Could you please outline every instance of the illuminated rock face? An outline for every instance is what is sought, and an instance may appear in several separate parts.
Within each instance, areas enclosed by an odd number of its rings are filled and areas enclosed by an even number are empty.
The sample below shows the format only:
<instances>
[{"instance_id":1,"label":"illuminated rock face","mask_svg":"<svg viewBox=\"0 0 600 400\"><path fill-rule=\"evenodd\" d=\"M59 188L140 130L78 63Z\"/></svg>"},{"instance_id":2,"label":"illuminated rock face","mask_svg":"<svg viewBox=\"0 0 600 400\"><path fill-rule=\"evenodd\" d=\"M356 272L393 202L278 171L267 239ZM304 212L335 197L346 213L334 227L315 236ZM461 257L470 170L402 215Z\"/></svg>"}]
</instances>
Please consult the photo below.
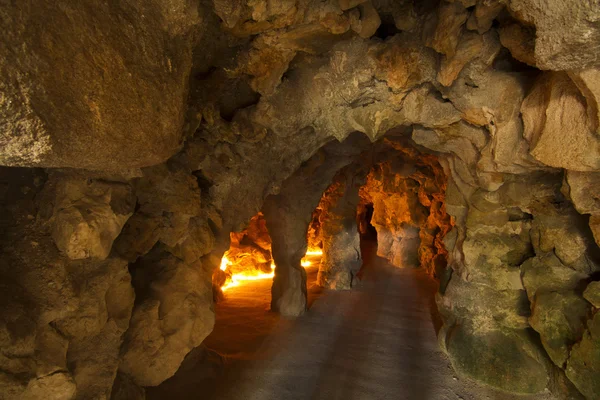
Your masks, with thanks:
<instances>
[{"instance_id":1,"label":"illuminated rock face","mask_svg":"<svg viewBox=\"0 0 600 400\"><path fill-rule=\"evenodd\" d=\"M252 216L263 210L271 239L275 269L272 309L287 315L300 315L306 310L306 277L301 264L313 211L342 168L356 181L346 187L322 228L327 261L321 277L327 287L351 288L358 262L356 226L341 207L357 206L354 186L377 165L365 186L374 206L380 254L395 264L419 266L441 281L437 304L444 321L439 340L458 372L508 391L528 393L550 389L597 398L600 369L597 287L600 258L599 146L600 52L599 6L593 1L540 0L274 1L187 0L114 2L18 1L0 6L3 34L0 40L0 296L0 393L16 398L80 399L109 398L118 373L115 396L139 396L139 386L159 384L174 374L186 354L210 333L214 322L212 278L230 244L230 233L245 230ZM425 162L433 153L438 164Z\"/></svg>"},{"instance_id":2,"label":"illuminated rock face","mask_svg":"<svg viewBox=\"0 0 600 400\"><path fill-rule=\"evenodd\" d=\"M453 226L449 216L446 212L444 203L446 183L447 178L435 157L420 154L413 149L400 147L397 157L390 161L376 165L368 175L366 183L360 190L361 203L373 205L374 211L371 224L377 229L378 255L387 259L391 263L399 267L422 267L430 274L439 278L444 274L447 261L447 252L443 244L443 239Z\"/></svg>"}]
</instances>

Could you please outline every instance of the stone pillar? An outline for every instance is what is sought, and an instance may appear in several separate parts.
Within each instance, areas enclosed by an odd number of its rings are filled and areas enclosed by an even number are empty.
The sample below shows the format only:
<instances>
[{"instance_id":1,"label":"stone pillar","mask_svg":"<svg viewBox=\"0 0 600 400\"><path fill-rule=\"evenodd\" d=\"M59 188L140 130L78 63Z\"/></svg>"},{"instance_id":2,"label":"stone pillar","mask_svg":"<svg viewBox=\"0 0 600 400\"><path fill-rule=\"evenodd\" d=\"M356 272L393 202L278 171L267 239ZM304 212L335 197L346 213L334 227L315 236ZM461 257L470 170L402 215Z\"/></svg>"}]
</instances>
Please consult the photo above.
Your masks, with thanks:
<instances>
[{"instance_id":1,"label":"stone pillar","mask_svg":"<svg viewBox=\"0 0 600 400\"><path fill-rule=\"evenodd\" d=\"M272 310L287 316L298 316L305 312L307 302L306 273L300 262L307 250L307 233L313 212L318 205L323 193L327 188L340 169L360 171L362 176L367 174L359 164L351 164L360 154L369 141L363 134L351 136L342 143L334 141L326 145L282 184L279 194L268 196L262 208L272 242L272 255L276 265L271 304ZM356 232L355 211L359 196L356 192L356 201L351 217Z\"/></svg>"},{"instance_id":2,"label":"stone pillar","mask_svg":"<svg viewBox=\"0 0 600 400\"><path fill-rule=\"evenodd\" d=\"M325 193L321 202L323 209L321 216L321 228L323 244L323 256L317 280L318 285L339 290L350 289L354 283L356 274L361 267L360 239L356 222L356 212L359 200L358 192L361 185L361 178L356 176L356 171L343 170L336 177L333 183Z\"/></svg>"},{"instance_id":3,"label":"stone pillar","mask_svg":"<svg viewBox=\"0 0 600 400\"><path fill-rule=\"evenodd\" d=\"M309 210L303 214L299 212L301 207L299 202L288 202L287 198L280 196L270 196L265 203L263 210L272 242L271 247L272 255L276 265L275 274L272 290L272 296L271 309L286 316L299 316L305 312L307 303L306 288L306 273L301 265L301 260L306 251L307 245L306 234L311 215Z\"/></svg>"}]
</instances>

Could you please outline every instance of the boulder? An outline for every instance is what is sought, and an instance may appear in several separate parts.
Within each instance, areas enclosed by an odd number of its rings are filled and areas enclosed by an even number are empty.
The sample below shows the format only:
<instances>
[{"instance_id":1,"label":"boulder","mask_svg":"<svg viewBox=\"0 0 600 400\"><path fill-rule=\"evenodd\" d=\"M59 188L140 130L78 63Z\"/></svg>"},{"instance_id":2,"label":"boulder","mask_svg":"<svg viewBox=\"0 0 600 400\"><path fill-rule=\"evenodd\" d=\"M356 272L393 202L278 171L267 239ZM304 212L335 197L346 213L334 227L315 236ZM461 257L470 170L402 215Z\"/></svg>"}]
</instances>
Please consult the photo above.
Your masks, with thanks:
<instances>
[{"instance_id":1,"label":"boulder","mask_svg":"<svg viewBox=\"0 0 600 400\"><path fill-rule=\"evenodd\" d=\"M158 247L149 254L139 260L134 275L134 284L137 296L136 303L122 349L122 361L119 368L121 372L131 377L135 383L141 386L156 386L174 374L187 354L194 348L200 345L206 336L212 331L215 319L212 303L212 270L205 268L200 260L188 265Z\"/></svg>"},{"instance_id":2,"label":"boulder","mask_svg":"<svg viewBox=\"0 0 600 400\"><path fill-rule=\"evenodd\" d=\"M36 379L32 379L19 399L26 400L35 400L43 398L50 400L72 400L76 398L77 391L75 382L71 378L68 373L57 373L51 375L40 377Z\"/></svg>"},{"instance_id":3,"label":"boulder","mask_svg":"<svg viewBox=\"0 0 600 400\"><path fill-rule=\"evenodd\" d=\"M540 162L553 167L579 171L594 171L600 169L600 139L594 129L595 122L588 113L586 99L566 73L552 72L546 72L536 82L532 90L522 103L521 110L523 116L524 130L523 135L529 143L531 155Z\"/></svg>"},{"instance_id":4,"label":"boulder","mask_svg":"<svg viewBox=\"0 0 600 400\"><path fill-rule=\"evenodd\" d=\"M135 205L135 199L132 188L128 183L107 181L103 179L94 179L73 173L53 172L46 186L44 194L53 206L52 215L50 219L52 236L59 250L65 253L69 258L74 260L90 258L103 260L108 257L114 241L120 233L126 222L133 213Z\"/></svg>"},{"instance_id":5,"label":"boulder","mask_svg":"<svg viewBox=\"0 0 600 400\"><path fill-rule=\"evenodd\" d=\"M554 253L548 253L544 255L531 258L524 262L521 266L523 284L531 301L535 300L537 293L551 292L563 290L573 290L580 284L578 283L587 278L587 274L570 268L562 263Z\"/></svg>"},{"instance_id":6,"label":"boulder","mask_svg":"<svg viewBox=\"0 0 600 400\"><path fill-rule=\"evenodd\" d=\"M600 9L595 1L590 0L574 3L567 0L521 0L507 2L510 13L525 25L535 26L536 37L535 42L535 65L539 68L545 70L565 70L584 69L600 65L599 57L600 29L598 22L600 18Z\"/></svg>"},{"instance_id":7,"label":"boulder","mask_svg":"<svg viewBox=\"0 0 600 400\"><path fill-rule=\"evenodd\" d=\"M532 66L536 66L535 53L535 30L531 27L526 26L516 23L510 23L502 26L499 30L499 35L500 41L504 47L506 47L514 58L519 61Z\"/></svg>"},{"instance_id":8,"label":"boulder","mask_svg":"<svg viewBox=\"0 0 600 400\"><path fill-rule=\"evenodd\" d=\"M544 391L549 380L547 367L542 352L529 341L526 331L506 331L500 330L480 331L470 326L459 324L449 329L444 341L450 359L454 368L460 373L487 384L507 391L525 394L538 393Z\"/></svg>"},{"instance_id":9,"label":"boulder","mask_svg":"<svg viewBox=\"0 0 600 400\"><path fill-rule=\"evenodd\" d=\"M582 393L589 399L597 399L600 392L600 313L596 312L593 318L588 321L586 330L581 341L572 347L566 369L566 375L577 388Z\"/></svg>"},{"instance_id":10,"label":"boulder","mask_svg":"<svg viewBox=\"0 0 600 400\"><path fill-rule=\"evenodd\" d=\"M478 34L467 32L465 32L462 36L460 41L457 46L455 53L451 56L445 56L442 61L437 77L438 82L445 86L450 86L458 76L458 75L466 64L476 57L480 55L483 47L483 42L482 37Z\"/></svg>"},{"instance_id":11,"label":"boulder","mask_svg":"<svg viewBox=\"0 0 600 400\"><path fill-rule=\"evenodd\" d=\"M196 3L188 0L150 1L131 1L125 7L90 1L73 3L72 1L23 1L17 4L0 8L0 20L7 29L0 44L0 90L3 94L0 109L0 164L15 166L69 167L95 170L116 170L153 165L164 161L178 151L182 138L194 38L193 32L202 20Z\"/></svg>"},{"instance_id":12,"label":"boulder","mask_svg":"<svg viewBox=\"0 0 600 400\"><path fill-rule=\"evenodd\" d=\"M589 284L586 288L583 294L583 297L596 308L600 308L600 281L594 281Z\"/></svg>"},{"instance_id":13,"label":"boulder","mask_svg":"<svg viewBox=\"0 0 600 400\"><path fill-rule=\"evenodd\" d=\"M400 91L405 91L423 83L435 80L437 61L437 57L434 51L423 46L418 39L411 34L407 33L403 33L393 37L383 45L376 47L371 50L370 55L377 61L377 69L374 75L379 79L385 80L390 88Z\"/></svg>"},{"instance_id":14,"label":"boulder","mask_svg":"<svg viewBox=\"0 0 600 400\"><path fill-rule=\"evenodd\" d=\"M492 26L494 20L504 8L506 2L502 0L478 0L474 12L471 13L467 22L467 29L472 30L476 30L479 34L483 34L488 31L489 31Z\"/></svg>"},{"instance_id":15,"label":"boulder","mask_svg":"<svg viewBox=\"0 0 600 400\"><path fill-rule=\"evenodd\" d=\"M426 44L438 52L452 58L455 53L463 30L463 26L466 22L469 16L469 12L458 2L452 2L442 1L437 11L437 22L432 35L426 38Z\"/></svg>"},{"instance_id":16,"label":"boulder","mask_svg":"<svg viewBox=\"0 0 600 400\"><path fill-rule=\"evenodd\" d=\"M573 292L538 292L531 306L532 314L529 320L532 328L539 333L543 345L553 362L562 368L569 357L571 347L580 340L584 333L586 317L589 311L589 304L579 295Z\"/></svg>"}]
</instances>

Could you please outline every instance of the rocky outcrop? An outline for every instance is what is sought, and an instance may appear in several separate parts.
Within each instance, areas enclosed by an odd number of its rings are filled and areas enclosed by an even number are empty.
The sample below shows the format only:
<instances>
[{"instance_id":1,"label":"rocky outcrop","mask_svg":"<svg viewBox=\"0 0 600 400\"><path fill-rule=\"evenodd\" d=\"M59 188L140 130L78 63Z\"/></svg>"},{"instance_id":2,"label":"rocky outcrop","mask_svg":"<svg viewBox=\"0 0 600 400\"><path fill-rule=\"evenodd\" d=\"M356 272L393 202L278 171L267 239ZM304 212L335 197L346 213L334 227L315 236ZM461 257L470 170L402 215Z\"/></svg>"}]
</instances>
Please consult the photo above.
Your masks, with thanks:
<instances>
[{"instance_id":1,"label":"rocky outcrop","mask_svg":"<svg viewBox=\"0 0 600 400\"><path fill-rule=\"evenodd\" d=\"M1 6L0 20L7 30L0 44L2 105L0 111L2 122L0 126L1 165L67 167L114 171L151 165L162 162L177 152L182 140L188 82L192 61L193 40L202 18L195 3L187 0L173 0L165 3L136 1L123 5L100 4L93 1L73 2L30 1Z\"/></svg>"},{"instance_id":2,"label":"rocky outcrop","mask_svg":"<svg viewBox=\"0 0 600 400\"><path fill-rule=\"evenodd\" d=\"M201 208L201 194L197 180L190 172L179 166L160 165L143 170L143 176L134 182L137 199L136 211L126 225L115 246L117 251L131 262L132 281L136 292L136 304L122 350L122 361L119 369L140 386L153 386L159 384L174 374L187 353L200 344L213 328L214 314L212 307L212 271L217 264L207 256L213 249L215 239L210 223L215 224L214 217L207 208Z\"/></svg>"},{"instance_id":3,"label":"rocky outcrop","mask_svg":"<svg viewBox=\"0 0 600 400\"><path fill-rule=\"evenodd\" d=\"M51 234L58 249L71 259L75 260L90 258L102 260L109 256L114 241L119 235L125 223L134 212L135 200L131 186L125 182L108 182L101 180L92 180L82 174L53 172L45 188L48 198L43 199L53 206L51 221Z\"/></svg>"},{"instance_id":4,"label":"rocky outcrop","mask_svg":"<svg viewBox=\"0 0 600 400\"><path fill-rule=\"evenodd\" d=\"M158 247L135 264L134 283L136 291L136 304L125 340L120 371L132 377L136 383L142 386L156 386L175 373L187 353L201 344L204 339L212 330L214 323L214 313L212 307L212 287L211 270L205 267L200 259L190 265Z\"/></svg>"},{"instance_id":5,"label":"rocky outcrop","mask_svg":"<svg viewBox=\"0 0 600 400\"><path fill-rule=\"evenodd\" d=\"M600 8L592 1L585 1L575 4L562 0L526 0L509 2L508 7L511 14L525 25L534 26L536 34L534 54L536 66L543 70L561 70L584 69L597 66L600 61L598 44L600 36L600 29L597 24L600 19ZM570 29L563 29L566 25Z\"/></svg>"},{"instance_id":6,"label":"rocky outcrop","mask_svg":"<svg viewBox=\"0 0 600 400\"><path fill-rule=\"evenodd\" d=\"M530 151L533 157L545 164L554 167L577 171L594 171L599 168L600 140L596 133L597 126L595 113L588 114L586 100L575 84L566 73L545 73L538 80L530 93L524 101L521 110L523 115L524 129L523 135L529 143Z\"/></svg>"},{"instance_id":7,"label":"rocky outcrop","mask_svg":"<svg viewBox=\"0 0 600 400\"><path fill-rule=\"evenodd\" d=\"M5 238L14 244L10 247L3 247L0 269L3 285L1 328L2 348L1 356L3 391L10 398L32 398L64 399L108 398L120 361L119 354L124 335L129 325L134 298L126 260L106 254L96 258L70 257L71 253L58 250L61 242L84 248L94 241L72 243L71 236L63 237L61 233L72 234L69 230L56 230L55 225L65 223L61 217L65 207L76 207L92 216L88 221L105 221L97 215L108 216L107 222L120 217L126 219L133 207L128 184L99 177L83 179L78 175L54 173L47 176L38 171L19 169L2 169L3 203L3 222ZM114 225L107 223L90 224L92 236L98 248L108 253L114 232ZM85 224L84 218L78 223Z\"/></svg>"}]
</instances>

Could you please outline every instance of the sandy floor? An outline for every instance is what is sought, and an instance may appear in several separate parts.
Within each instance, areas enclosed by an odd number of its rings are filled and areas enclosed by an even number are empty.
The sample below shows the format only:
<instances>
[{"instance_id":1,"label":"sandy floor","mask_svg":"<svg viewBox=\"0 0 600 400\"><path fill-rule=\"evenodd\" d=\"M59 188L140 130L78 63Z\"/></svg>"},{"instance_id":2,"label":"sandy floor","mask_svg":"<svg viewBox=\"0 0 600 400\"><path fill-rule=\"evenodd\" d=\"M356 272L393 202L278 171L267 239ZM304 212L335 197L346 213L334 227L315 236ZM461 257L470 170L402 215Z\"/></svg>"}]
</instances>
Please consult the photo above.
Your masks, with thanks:
<instances>
[{"instance_id":1,"label":"sandy floor","mask_svg":"<svg viewBox=\"0 0 600 400\"><path fill-rule=\"evenodd\" d=\"M554 399L548 394L533 396L515 396L504 394L456 376L444 354L439 349L435 332L436 315L433 297L436 290L436 284L418 270L395 268L370 253L370 262L365 263L363 281L353 290L340 292L330 291L320 294L314 283L316 267L309 269L309 301L316 300L307 314L295 320L286 320L268 311L270 282L256 282L227 292L228 298L217 306L217 323L214 331L203 344L214 351L198 350L188 357L176 375L158 387L147 389L147 399L282 400L310 399L345 400L463 399L467 400Z\"/></svg>"}]
</instances>

